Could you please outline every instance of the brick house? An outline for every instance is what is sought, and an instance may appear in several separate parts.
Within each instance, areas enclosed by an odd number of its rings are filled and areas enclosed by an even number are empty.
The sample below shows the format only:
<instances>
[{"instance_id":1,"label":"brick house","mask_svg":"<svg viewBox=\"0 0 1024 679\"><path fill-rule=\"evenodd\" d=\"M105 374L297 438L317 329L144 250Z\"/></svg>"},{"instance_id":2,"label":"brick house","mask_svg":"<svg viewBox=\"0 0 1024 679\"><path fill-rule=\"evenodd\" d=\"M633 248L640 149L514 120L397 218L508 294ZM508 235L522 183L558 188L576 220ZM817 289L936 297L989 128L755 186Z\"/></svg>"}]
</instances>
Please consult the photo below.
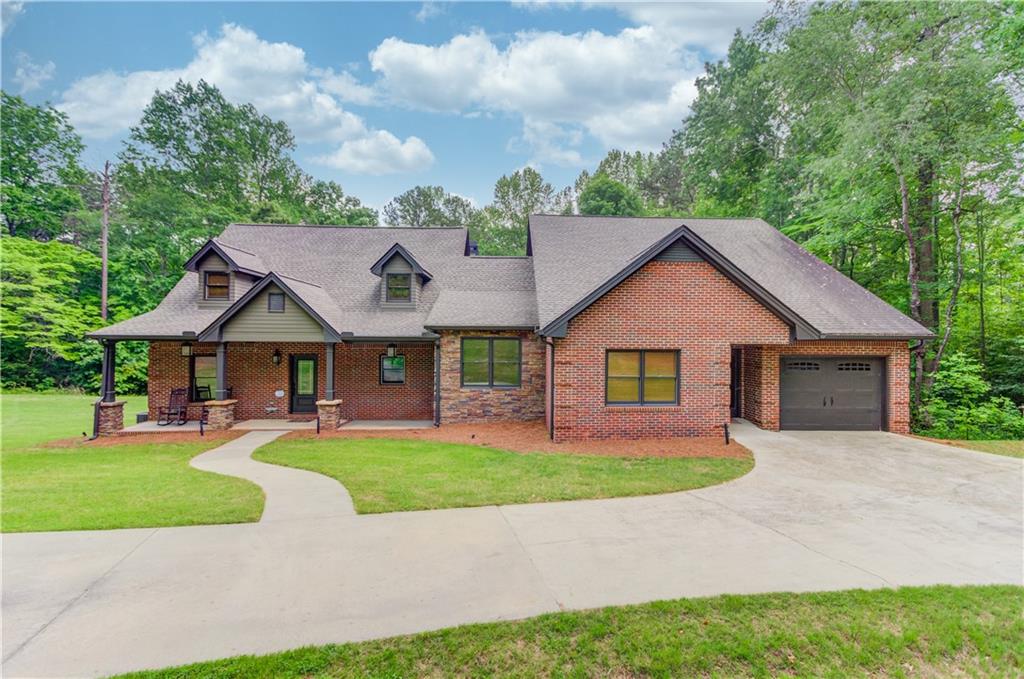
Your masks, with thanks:
<instances>
[{"instance_id":1,"label":"brick house","mask_svg":"<svg viewBox=\"0 0 1024 679\"><path fill-rule=\"evenodd\" d=\"M91 333L106 347L99 428L104 434L120 428L121 406L116 399L113 368L118 340L149 341L149 416L154 419L174 389L187 391L191 407L208 412L211 427L227 427L236 419L319 418L322 426L338 426L348 420L424 420L439 424L506 419L544 419L553 440L719 435L731 417L742 417L766 429L879 429L908 432L909 342L930 337L930 332L801 248L762 220L532 216L525 257L479 257L464 228L381 228L233 224L194 253L181 280L155 310Z\"/></svg>"}]
</instances>

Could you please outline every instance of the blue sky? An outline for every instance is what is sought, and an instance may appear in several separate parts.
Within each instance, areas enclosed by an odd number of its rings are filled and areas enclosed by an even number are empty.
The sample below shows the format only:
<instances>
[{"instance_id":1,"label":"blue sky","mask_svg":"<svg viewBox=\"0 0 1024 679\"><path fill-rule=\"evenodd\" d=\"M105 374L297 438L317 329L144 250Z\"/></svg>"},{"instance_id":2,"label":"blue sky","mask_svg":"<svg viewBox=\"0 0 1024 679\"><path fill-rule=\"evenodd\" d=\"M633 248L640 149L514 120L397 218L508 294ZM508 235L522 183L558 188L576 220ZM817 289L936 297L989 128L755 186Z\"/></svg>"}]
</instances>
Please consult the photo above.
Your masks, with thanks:
<instances>
[{"instance_id":1,"label":"blue sky","mask_svg":"<svg viewBox=\"0 0 1024 679\"><path fill-rule=\"evenodd\" d=\"M2 81L4 89L35 103L50 102L67 113L87 144L85 162L92 167L115 155L126 133L156 89L167 89L178 79L211 81L233 101L254 103L262 112L287 122L297 137L296 161L312 176L339 181L347 192L376 207L415 184L439 184L482 205L488 202L497 177L531 164L558 188L572 182L581 169L592 169L609 148L656 150L685 115L704 61L721 57L735 29L748 29L766 9L761 3L339 3L101 3L11 2L3 0Z\"/></svg>"}]
</instances>

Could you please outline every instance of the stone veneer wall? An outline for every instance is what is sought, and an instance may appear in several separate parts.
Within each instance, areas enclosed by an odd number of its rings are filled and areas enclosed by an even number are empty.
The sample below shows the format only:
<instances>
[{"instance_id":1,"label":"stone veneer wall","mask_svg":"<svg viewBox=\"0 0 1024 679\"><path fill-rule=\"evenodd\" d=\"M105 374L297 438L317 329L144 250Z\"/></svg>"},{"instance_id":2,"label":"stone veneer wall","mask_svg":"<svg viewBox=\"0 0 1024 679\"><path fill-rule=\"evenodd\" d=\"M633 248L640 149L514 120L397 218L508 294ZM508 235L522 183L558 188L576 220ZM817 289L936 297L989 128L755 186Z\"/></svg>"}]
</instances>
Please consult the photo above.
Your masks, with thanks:
<instances>
[{"instance_id":1,"label":"stone veneer wall","mask_svg":"<svg viewBox=\"0 0 1024 679\"><path fill-rule=\"evenodd\" d=\"M544 418L545 346L540 337L529 331L443 331L441 335L441 420L442 424L491 420L528 420ZM462 337L521 337L521 386L514 388L462 387L461 382L461 341Z\"/></svg>"}]
</instances>

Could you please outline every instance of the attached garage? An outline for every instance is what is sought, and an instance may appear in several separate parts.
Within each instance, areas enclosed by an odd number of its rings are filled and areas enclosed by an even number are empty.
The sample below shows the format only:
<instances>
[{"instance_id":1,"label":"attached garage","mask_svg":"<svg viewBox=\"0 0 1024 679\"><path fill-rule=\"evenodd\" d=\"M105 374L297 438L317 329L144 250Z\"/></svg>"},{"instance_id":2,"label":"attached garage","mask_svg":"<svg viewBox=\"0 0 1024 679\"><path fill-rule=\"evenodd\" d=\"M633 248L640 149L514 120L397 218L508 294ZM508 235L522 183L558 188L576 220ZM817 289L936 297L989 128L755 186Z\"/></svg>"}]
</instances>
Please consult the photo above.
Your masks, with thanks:
<instances>
[{"instance_id":1,"label":"attached garage","mask_svg":"<svg viewBox=\"0 0 1024 679\"><path fill-rule=\"evenodd\" d=\"M780 428L792 430L882 430L885 419L885 364L883 358L867 357L783 356L780 367Z\"/></svg>"}]
</instances>

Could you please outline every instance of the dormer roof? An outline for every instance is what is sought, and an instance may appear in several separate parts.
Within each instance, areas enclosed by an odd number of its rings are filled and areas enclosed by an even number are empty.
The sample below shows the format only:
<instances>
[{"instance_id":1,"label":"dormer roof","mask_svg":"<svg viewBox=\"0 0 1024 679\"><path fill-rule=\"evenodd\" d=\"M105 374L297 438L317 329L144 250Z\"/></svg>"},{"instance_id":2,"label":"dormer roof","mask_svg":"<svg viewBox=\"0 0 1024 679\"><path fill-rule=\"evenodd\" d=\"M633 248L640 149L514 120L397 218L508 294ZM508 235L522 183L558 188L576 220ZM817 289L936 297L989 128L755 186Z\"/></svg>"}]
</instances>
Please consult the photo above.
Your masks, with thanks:
<instances>
[{"instance_id":1,"label":"dormer roof","mask_svg":"<svg viewBox=\"0 0 1024 679\"><path fill-rule=\"evenodd\" d=\"M396 242L386 253L371 266L370 271L375 275L380 277L386 264L394 257L399 256L405 259L415 273L420 276L423 282L431 280L432 276L415 258L407 249L400 244Z\"/></svg>"}]
</instances>

